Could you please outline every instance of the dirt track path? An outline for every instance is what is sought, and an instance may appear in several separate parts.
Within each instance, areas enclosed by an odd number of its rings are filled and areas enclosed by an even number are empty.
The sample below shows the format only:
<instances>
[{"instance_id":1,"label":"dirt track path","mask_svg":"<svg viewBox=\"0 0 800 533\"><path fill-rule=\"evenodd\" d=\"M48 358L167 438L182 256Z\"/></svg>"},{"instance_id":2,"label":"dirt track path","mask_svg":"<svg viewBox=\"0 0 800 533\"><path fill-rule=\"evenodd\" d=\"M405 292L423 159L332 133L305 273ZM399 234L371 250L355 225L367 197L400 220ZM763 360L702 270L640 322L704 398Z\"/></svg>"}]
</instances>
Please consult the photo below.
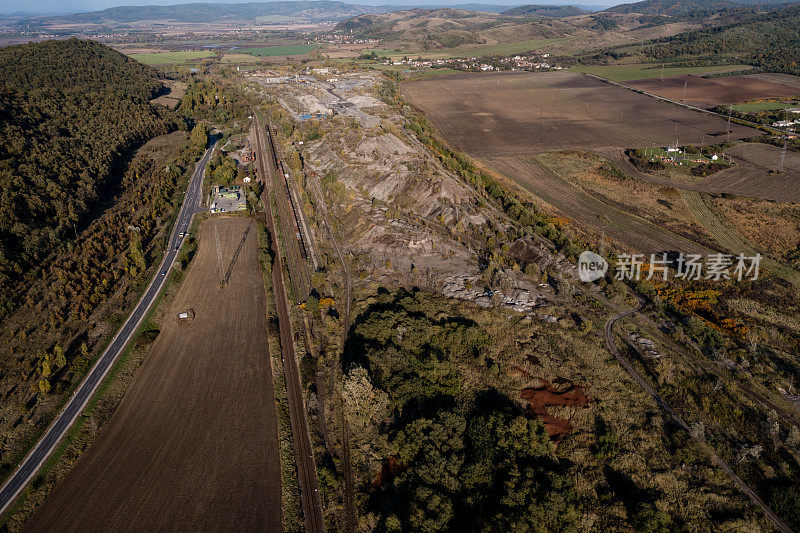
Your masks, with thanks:
<instances>
[{"instance_id":1,"label":"dirt track path","mask_svg":"<svg viewBox=\"0 0 800 533\"><path fill-rule=\"evenodd\" d=\"M230 265L240 241L252 222L245 218L214 218L201 225L199 250L173 303L169 306L161 331L118 408L71 471L56 487L27 527L32 531L186 531L231 529L280 531L281 527L281 496L276 417L266 335L266 306L258 258L256 231L250 231L232 268L228 283L223 288L219 281L214 227L219 234L225 267ZM196 316L190 324L178 322L177 313L192 308Z\"/></svg>"},{"instance_id":2,"label":"dirt track path","mask_svg":"<svg viewBox=\"0 0 800 533\"><path fill-rule=\"evenodd\" d=\"M654 253L673 250L691 253L707 253L708 249L700 244L665 229L659 227L646 220L608 204L563 179L543 164L539 163L535 156L526 158L508 157L487 158L487 165L495 170L504 174L509 179L561 211L578 225L585 226L598 233L602 233L630 248L649 253Z\"/></svg>"},{"instance_id":3,"label":"dirt track path","mask_svg":"<svg viewBox=\"0 0 800 533\"><path fill-rule=\"evenodd\" d=\"M639 301L637 307L613 315L607 320L604 330L605 342L608 349L635 382L651 396L654 400L679 427L688 433L691 438L709 455L713 463L729 477L739 490L746 494L753 504L760 508L776 529L782 533L792 533L792 529L765 504L754 490L742 479L730 467L713 449L705 440L691 431L689 426L683 418L678 415L642 375L638 373L631 363L618 349L615 343L613 329L617 321L637 313L645 306L645 300L637 294L636 296Z\"/></svg>"},{"instance_id":4,"label":"dirt track path","mask_svg":"<svg viewBox=\"0 0 800 533\"><path fill-rule=\"evenodd\" d=\"M748 244L737 234L729 229L725 225L707 205L698 191L681 190L681 194L685 201L693 217L709 232L720 247L736 254L742 253L751 257L756 255L757 250ZM800 273L762 254L761 265L766 269L780 277L796 285L800 285Z\"/></svg>"}]
</instances>

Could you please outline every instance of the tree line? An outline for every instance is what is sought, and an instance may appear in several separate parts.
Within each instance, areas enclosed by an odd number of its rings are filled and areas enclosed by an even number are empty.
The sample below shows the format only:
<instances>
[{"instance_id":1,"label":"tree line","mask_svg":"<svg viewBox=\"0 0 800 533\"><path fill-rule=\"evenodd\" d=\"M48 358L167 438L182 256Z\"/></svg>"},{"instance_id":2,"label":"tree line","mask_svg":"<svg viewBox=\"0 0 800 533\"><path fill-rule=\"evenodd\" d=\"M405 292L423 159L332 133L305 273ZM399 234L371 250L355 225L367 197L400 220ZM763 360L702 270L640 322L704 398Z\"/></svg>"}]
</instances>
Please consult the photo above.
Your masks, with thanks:
<instances>
[{"instance_id":1,"label":"tree line","mask_svg":"<svg viewBox=\"0 0 800 533\"><path fill-rule=\"evenodd\" d=\"M129 152L153 137L186 127L185 121L165 107L152 105L149 101L160 87L157 72L99 43L70 39L0 48L0 135L4 139L0 146L0 287L6 289L22 278L54 249L75 238L101 204L105 191L113 191L116 184L114 177Z\"/></svg>"},{"instance_id":2,"label":"tree line","mask_svg":"<svg viewBox=\"0 0 800 533\"><path fill-rule=\"evenodd\" d=\"M732 62L752 64L764 70L800 75L800 33L797 29L800 24L800 6L793 6L769 12L745 21L712 28L688 32L658 40L655 45L643 49L643 54L647 57L660 61L679 60L685 63Z\"/></svg>"}]
</instances>

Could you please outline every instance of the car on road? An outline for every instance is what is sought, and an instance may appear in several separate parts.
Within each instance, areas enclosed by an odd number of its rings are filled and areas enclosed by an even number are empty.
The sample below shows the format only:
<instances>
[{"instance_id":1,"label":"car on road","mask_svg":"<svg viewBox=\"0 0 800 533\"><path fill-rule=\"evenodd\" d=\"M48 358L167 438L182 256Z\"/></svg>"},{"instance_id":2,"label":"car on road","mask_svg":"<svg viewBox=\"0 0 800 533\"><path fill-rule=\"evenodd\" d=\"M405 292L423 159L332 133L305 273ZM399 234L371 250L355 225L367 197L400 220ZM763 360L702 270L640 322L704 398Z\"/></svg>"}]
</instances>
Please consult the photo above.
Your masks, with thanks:
<instances>
[{"instance_id":1,"label":"car on road","mask_svg":"<svg viewBox=\"0 0 800 533\"><path fill-rule=\"evenodd\" d=\"M161 276L163 276L161 277L166 276L167 271L162 271Z\"/></svg>"}]
</instances>

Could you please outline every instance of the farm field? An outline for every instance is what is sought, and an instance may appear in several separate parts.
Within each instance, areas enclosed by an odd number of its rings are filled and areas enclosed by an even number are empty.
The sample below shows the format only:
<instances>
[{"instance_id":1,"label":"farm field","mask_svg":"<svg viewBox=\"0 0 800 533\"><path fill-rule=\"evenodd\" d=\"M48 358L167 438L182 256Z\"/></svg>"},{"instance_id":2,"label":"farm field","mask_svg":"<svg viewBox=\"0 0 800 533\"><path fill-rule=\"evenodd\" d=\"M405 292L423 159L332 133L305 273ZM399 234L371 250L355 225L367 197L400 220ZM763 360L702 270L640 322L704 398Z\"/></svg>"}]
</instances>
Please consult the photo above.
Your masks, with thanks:
<instances>
[{"instance_id":1,"label":"farm field","mask_svg":"<svg viewBox=\"0 0 800 533\"><path fill-rule=\"evenodd\" d=\"M168 317L119 407L68 475L55 488L27 525L29 531L220 530L235 524L243 530L279 530L281 526L281 492L271 368L266 339L266 309L263 282L257 258L257 235L253 222L245 218L214 218L201 225L199 250L166 316L176 318L178 313L192 309L194 317L188 324ZM221 271L233 265L228 285L220 286ZM215 233L219 234L222 262L218 263Z\"/></svg>"},{"instance_id":2,"label":"farm field","mask_svg":"<svg viewBox=\"0 0 800 533\"><path fill-rule=\"evenodd\" d=\"M317 48L317 46L312 44L296 44L292 45L266 46L254 48L247 48L241 49L242 52L259 57L278 57L304 55L311 52Z\"/></svg>"},{"instance_id":3,"label":"farm field","mask_svg":"<svg viewBox=\"0 0 800 533\"><path fill-rule=\"evenodd\" d=\"M762 101L758 102L753 102L742 104L737 104L732 106L734 111L749 112L754 112L770 110L779 110L788 108L797 107L797 103L782 101Z\"/></svg>"},{"instance_id":4,"label":"farm field","mask_svg":"<svg viewBox=\"0 0 800 533\"><path fill-rule=\"evenodd\" d=\"M222 64L229 63L253 63L259 60L253 56L249 54L231 53L224 53L220 61Z\"/></svg>"},{"instance_id":5,"label":"farm field","mask_svg":"<svg viewBox=\"0 0 800 533\"><path fill-rule=\"evenodd\" d=\"M783 84L795 88L800 89L800 77L788 74L778 73L761 73L757 74L748 74L746 77L770 82Z\"/></svg>"},{"instance_id":6,"label":"farm field","mask_svg":"<svg viewBox=\"0 0 800 533\"><path fill-rule=\"evenodd\" d=\"M680 144L700 144L703 138L724 131L727 126L724 120L685 109L575 73L562 71L539 73L518 72L494 74L481 73L438 77L404 84L401 89L410 102L425 113L444 136L456 147L474 156L525 154L569 150L597 151L606 148L623 148L674 144L677 138ZM758 130L733 124L731 139L747 138L758 134Z\"/></svg>"},{"instance_id":7,"label":"farm field","mask_svg":"<svg viewBox=\"0 0 800 533\"><path fill-rule=\"evenodd\" d=\"M211 57L215 55L213 51L175 51L173 52L161 52L131 53L127 55L132 58L142 63L149 65L157 65L181 63L189 61Z\"/></svg>"},{"instance_id":8,"label":"farm field","mask_svg":"<svg viewBox=\"0 0 800 533\"><path fill-rule=\"evenodd\" d=\"M765 98L790 98L800 95L800 88L787 84L746 76L735 76L707 79L692 75L685 75L661 79L654 78L630 82L630 86L674 100L679 101L683 100L685 86L685 103L701 107L711 107L715 105L735 104Z\"/></svg>"},{"instance_id":9,"label":"farm field","mask_svg":"<svg viewBox=\"0 0 800 533\"><path fill-rule=\"evenodd\" d=\"M598 155L580 152L555 152L536 156L536 160L562 178L615 209L632 215L665 229L693 240L710 241L709 235L704 232L703 227L695 222L688 207L682 199L679 190L673 187L629 178L609 170L609 164L607 159Z\"/></svg>"},{"instance_id":10,"label":"farm field","mask_svg":"<svg viewBox=\"0 0 800 533\"><path fill-rule=\"evenodd\" d=\"M695 177L684 171L678 171L670 166L664 171L646 173L635 167L621 149L611 149L598 151L605 157L611 161L629 177L653 184L687 190L717 194L727 194L777 202L800 202L800 183L796 169L799 154L787 151L783 174L778 174L770 171L777 169L779 164L780 149L774 146L757 143L741 143L724 152L733 158L735 165L706 177Z\"/></svg>"},{"instance_id":11,"label":"farm field","mask_svg":"<svg viewBox=\"0 0 800 533\"><path fill-rule=\"evenodd\" d=\"M744 143L731 148L727 153L733 157L737 165L708 177L700 183L701 188L709 192L721 192L743 196L749 196L781 202L800 202L800 153L787 151L784 162L784 169L782 173L769 172L778 169L781 149L775 146L757 143Z\"/></svg>"},{"instance_id":12,"label":"farm field","mask_svg":"<svg viewBox=\"0 0 800 533\"><path fill-rule=\"evenodd\" d=\"M651 253L673 250L704 254L710 252L709 248L660 226L636 214L623 206L617 205L598 195L593 194L565 180L536 156L524 157L514 155L481 158L488 166L512 180L520 187L558 210L569 219L568 223L589 231L596 239L610 238L620 243L627 249Z\"/></svg>"},{"instance_id":13,"label":"farm field","mask_svg":"<svg viewBox=\"0 0 800 533\"><path fill-rule=\"evenodd\" d=\"M655 78L660 78L662 73L661 66L654 64L631 64L629 65L580 65L569 69L573 71L593 74L617 82ZM671 77L689 75L701 76L706 74L724 72L739 71L753 67L746 65L721 65L719 66L675 67L668 67L663 69L663 77Z\"/></svg>"},{"instance_id":14,"label":"farm field","mask_svg":"<svg viewBox=\"0 0 800 533\"><path fill-rule=\"evenodd\" d=\"M703 137L726 129L724 120L677 107L576 73L566 72L546 73L475 74L438 77L404 84L401 89L410 102L423 111L451 144L506 176L578 224L619 242L629 248L650 252L667 250L706 251L703 245L664 228L567 181L536 156L547 152L580 151L602 153L620 153L625 147L672 144L676 137L683 143L700 143ZM755 129L733 125L731 138L743 138L756 135Z\"/></svg>"}]
</instances>

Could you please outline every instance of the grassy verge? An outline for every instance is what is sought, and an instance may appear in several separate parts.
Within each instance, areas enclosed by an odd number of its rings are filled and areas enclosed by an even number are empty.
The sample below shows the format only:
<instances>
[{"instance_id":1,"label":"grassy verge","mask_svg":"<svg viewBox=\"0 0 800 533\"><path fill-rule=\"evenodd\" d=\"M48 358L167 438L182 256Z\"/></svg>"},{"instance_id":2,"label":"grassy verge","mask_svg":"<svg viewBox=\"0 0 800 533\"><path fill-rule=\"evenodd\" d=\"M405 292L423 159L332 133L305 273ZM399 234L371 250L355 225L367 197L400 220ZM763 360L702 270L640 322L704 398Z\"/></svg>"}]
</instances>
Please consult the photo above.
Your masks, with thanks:
<instances>
[{"instance_id":1,"label":"grassy verge","mask_svg":"<svg viewBox=\"0 0 800 533\"><path fill-rule=\"evenodd\" d=\"M779 110L796 107L798 106L795 102L787 101L763 101L761 102L755 102L733 105L732 108L734 111L747 112L754 112L775 110Z\"/></svg>"},{"instance_id":2,"label":"grassy verge","mask_svg":"<svg viewBox=\"0 0 800 533\"><path fill-rule=\"evenodd\" d=\"M261 267L265 290L268 319L268 344L272 367L274 398L276 410L280 459L282 494L282 511L283 529L287 532L300 532L304 528L295 454L293 442L285 377L277 328L277 312L272 290L272 257L270 251L269 236L264 222L260 220L258 224L259 248L259 263Z\"/></svg>"},{"instance_id":3,"label":"grassy verge","mask_svg":"<svg viewBox=\"0 0 800 533\"><path fill-rule=\"evenodd\" d=\"M181 269L173 269L146 316L91 398L78 418L34 478L22 492L16 501L0 519L0 531L19 531L44 501L58 481L68 473L91 443L118 406L160 330L157 317L163 315L164 308L174 297L194 254L189 254ZM194 234L196 221L191 230Z\"/></svg>"}]
</instances>

